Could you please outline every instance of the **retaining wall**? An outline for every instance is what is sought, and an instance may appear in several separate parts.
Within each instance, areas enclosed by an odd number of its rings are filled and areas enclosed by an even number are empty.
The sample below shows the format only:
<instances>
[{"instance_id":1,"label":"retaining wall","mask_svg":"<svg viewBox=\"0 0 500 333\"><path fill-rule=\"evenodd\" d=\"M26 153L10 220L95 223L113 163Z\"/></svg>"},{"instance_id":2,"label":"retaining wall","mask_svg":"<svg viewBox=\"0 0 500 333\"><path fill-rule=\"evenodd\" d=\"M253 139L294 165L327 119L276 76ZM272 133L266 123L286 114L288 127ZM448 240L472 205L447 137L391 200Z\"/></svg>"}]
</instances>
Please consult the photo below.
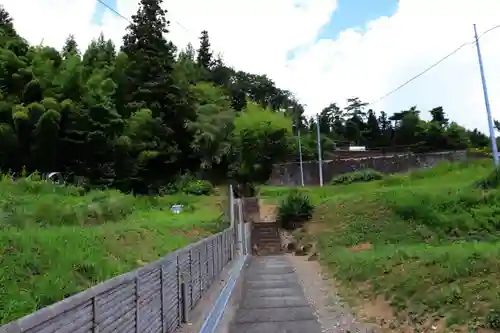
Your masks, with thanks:
<instances>
[{"instance_id":1,"label":"retaining wall","mask_svg":"<svg viewBox=\"0 0 500 333\"><path fill-rule=\"evenodd\" d=\"M413 169L419 169L432 167L441 161L460 161L469 158L478 158L478 156L468 155L466 151L451 151L447 152L416 154L411 153L399 154L395 154L388 156L377 156L358 158L342 158L323 161L323 175L325 184L329 182L335 176L345 173L357 171L363 169L370 168L385 173L391 174L409 171ZM300 164L296 162L275 165L268 184L278 186L301 186L300 171ZM305 185L319 185L319 173L317 161L308 161L303 163L304 177L304 181Z\"/></svg>"}]
</instances>

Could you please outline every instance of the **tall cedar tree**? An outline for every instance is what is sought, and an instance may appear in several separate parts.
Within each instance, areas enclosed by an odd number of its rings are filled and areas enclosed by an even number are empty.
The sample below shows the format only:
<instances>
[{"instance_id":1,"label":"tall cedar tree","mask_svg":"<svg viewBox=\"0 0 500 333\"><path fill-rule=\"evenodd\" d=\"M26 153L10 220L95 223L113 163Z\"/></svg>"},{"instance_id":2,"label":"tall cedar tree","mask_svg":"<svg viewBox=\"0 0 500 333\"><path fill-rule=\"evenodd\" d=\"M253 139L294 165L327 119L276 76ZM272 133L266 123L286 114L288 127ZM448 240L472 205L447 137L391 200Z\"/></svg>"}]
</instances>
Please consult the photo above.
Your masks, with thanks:
<instances>
[{"instance_id":1,"label":"tall cedar tree","mask_svg":"<svg viewBox=\"0 0 500 333\"><path fill-rule=\"evenodd\" d=\"M161 122L159 134L162 141L157 148L158 156L152 163L154 170L149 170L165 175L173 175L186 167L189 162L184 158L189 155L192 136L187 129L187 123L194 120L196 115L188 89L180 86L180 81L174 77L175 54L175 46L164 38L164 34L168 33L169 22L165 19L166 11L160 7L163 0L141 0L137 14L132 17L133 23L129 25L127 34L125 35L122 50L128 57L129 65L126 73L128 84L125 104L132 112L142 107L150 109L154 118Z\"/></svg>"},{"instance_id":2,"label":"tall cedar tree","mask_svg":"<svg viewBox=\"0 0 500 333\"><path fill-rule=\"evenodd\" d=\"M14 29L12 19L10 15L4 8L1 4L0 6L0 27L4 32L7 35L11 37L15 37L16 33Z\"/></svg>"},{"instance_id":3,"label":"tall cedar tree","mask_svg":"<svg viewBox=\"0 0 500 333\"><path fill-rule=\"evenodd\" d=\"M74 55L79 55L78 45L75 39L74 35L70 34L67 39L66 38L65 44L63 47L62 54L64 58L67 58Z\"/></svg>"},{"instance_id":4,"label":"tall cedar tree","mask_svg":"<svg viewBox=\"0 0 500 333\"><path fill-rule=\"evenodd\" d=\"M205 30L201 32L200 41L200 47L197 54L197 63L202 67L208 70L212 68L213 63L212 58L212 54L210 48L211 47L209 39L208 32Z\"/></svg>"}]
</instances>

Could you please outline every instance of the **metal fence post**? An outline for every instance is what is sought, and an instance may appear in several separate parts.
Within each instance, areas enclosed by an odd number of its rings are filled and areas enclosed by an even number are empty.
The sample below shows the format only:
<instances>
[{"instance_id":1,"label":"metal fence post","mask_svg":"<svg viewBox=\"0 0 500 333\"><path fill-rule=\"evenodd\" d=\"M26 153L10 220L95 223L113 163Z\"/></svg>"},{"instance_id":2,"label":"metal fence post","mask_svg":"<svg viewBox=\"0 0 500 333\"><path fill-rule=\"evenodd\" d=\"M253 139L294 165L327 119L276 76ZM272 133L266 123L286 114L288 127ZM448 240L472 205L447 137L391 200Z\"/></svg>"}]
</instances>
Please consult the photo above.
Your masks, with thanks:
<instances>
[{"instance_id":1,"label":"metal fence post","mask_svg":"<svg viewBox=\"0 0 500 333\"><path fill-rule=\"evenodd\" d=\"M213 239L210 240L211 246L211 261L210 259L211 272L209 277L210 285L213 281L213 278L215 270L214 259L215 255L215 251Z\"/></svg>"},{"instance_id":2,"label":"metal fence post","mask_svg":"<svg viewBox=\"0 0 500 333\"><path fill-rule=\"evenodd\" d=\"M178 292L177 290L178 306L178 310L177 323L178 321L177 327L181 326L183 315L183 309L184 305L183 304L184 302L182 298L182 291L183 293L182 286L182 279L180 265L180 256L178 255L176 260L177 282Z\"/></svg>"},{"instance_id":3,"label":"metal fence post","mask_svg":"<svg viewBox=\"0 0 500 333\"><path fill-rule=\"evenodd\" d=\"M181 322L183 323L187 323L189 319L189 314L188 316L189 311L188 298L188 294L186 282L185 275L183 274L181 285L181 293L180 293L182 301L182 311Z\"/></svg>"},{"instance_id":4,"label":"metal fence post","mask_svg":"<svg viewBox=\"0 0 500 333\"><path fill-rule=\"evenodd\" d=\"M223 270L224 266L224 262L225 248L224 233L222 233L220 239L221 240L220 243L221 243L220 247L221 251L220 256L220 261L221 271Z\"/></svg>"},{"instance_id":5,"label":"metal fence post","mask_svg":"<svg viewBox=\"0 0 500 333\"><path fill-rule=\"evenodd\" d=\"M140 328L139 323L140 323L139 312L139 276L138 274L135 278L135 322L136 323L135 328L135 332L138 333L140 332Z\"/></svg>"},{"instance_id":6,"label":"metal fence post","mask_svg":"<svg viewBox=\"0 0 500 333\"><path fill-rule=\"evenodd\" d=\"M209 265L209 253L208 249L209 249L208 245L208 241L205 241L205 261L204 263L206 267L206 275L204 279L204 284L206 283L208 284L208 280L210 272ZM208 285L205 285L205 286L208 290Z\"/></svg>"},{"instance_id":7,"label":"metal fence post","mask_svg":"<svg viewBox=\"0 0 500 333\"><path fill-rule=\"evenodd\" d=\"M194 301L194 294L193 290L194 288L192 281L193 281L192 274L192 266L193 262L192 249L190 249L188 253L189 253L189 285L188 289L190 292L190 301L189 308L192 308Z\"/></svg>"},{"instance_id":8,"label":"metal fence post","mask_svg":"<svg viewBox=\"0 0 500 333\"><path fill-rule=\"evenodd\" d=\"M238 250L238 254L241 255L244 253L243 247L244 231L244 222L245 222L243 218L243 204L241 199L239 199L238 208L238 221L239 219L238 228L238 241L237 239L238 244L237 248Z\"/></svg>"},{"instance_id":9,"label":"metal fence post","mask_svg":"<svg viewBox=\"0 0 500 333\"><path fill-rule=\"evenodd\" d=\"M217 261L218 251L218 240L216 236L214 239L214 250L215 248L214 257L214 281L218 273L218 265Z\"/></svg>"},{"instance_id":10,"label":"metal fence post","mask_svg":"<svg viewBox=\"0 0 500 333\"><path fill-rule=\"evenodd\" d=\"M198 263L200 287L200 299L201 299L204 288L203 287L203 275L202 271L201 254L201 248L198 252Z\"/></svg>"},{"instance_id":11,"label":"metal fence post","mask_svg":"<svg viewBox=\"0 0 500 333\"><path fill-rule=\"evenodd\" d=\"M230 184L228 189L229 203L229 213L230 227L233 228L234 228L235 217L234 204L234 194L232 185Z\"/></svg>"},{"instance_id":12,"label":"metal fence post","mask_svg":"<svg viewBox=\"0 0 500 333\"><path fill-rule=\"evenodd\" d=\"M97 332L99 331L97 317L98 306L97 302L97 298L95 295L92 299L92 316L93 314L92 323L92 332Z\"/></svg>"},{"instance_id":13,"label":"metal fence post","mask_svg":"<svg viewBox=\"0 0 500 333\"><path fill-rule=\"evenodd\" d=\"M161 302L161 325L162 333L166 333L167 327L166 329L166 324L165 320L166 314L165 312L166 308L165 300L164 283L164 264L162 263L160 267L160 282Z\"/></svg>"}]
</instances>

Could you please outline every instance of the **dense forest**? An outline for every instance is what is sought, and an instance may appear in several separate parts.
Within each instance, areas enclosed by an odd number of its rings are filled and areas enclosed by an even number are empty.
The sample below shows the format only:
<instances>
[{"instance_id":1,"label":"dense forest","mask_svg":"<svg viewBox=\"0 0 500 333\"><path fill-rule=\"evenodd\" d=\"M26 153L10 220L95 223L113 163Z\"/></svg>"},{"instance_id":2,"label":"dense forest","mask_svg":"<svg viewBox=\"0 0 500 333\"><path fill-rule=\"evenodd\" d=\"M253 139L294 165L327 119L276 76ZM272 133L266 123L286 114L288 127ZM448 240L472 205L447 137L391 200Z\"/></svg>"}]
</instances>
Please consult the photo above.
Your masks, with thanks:
<instances>
[{"instance_id":1,"label":"dense forest","mask_svg":"<svg viewBox=\"0 0 500 333\"><path fill-rule=\"evenodd\" d=\"M111 186L127 191L141 192L164 185L181 175L188 173L211 179L230 178L240 182L266 180L272 163L297 157L296 133L300 129L305 159L315 159L316 127L319 123L323 151L333 151L338 146L349 144L365 145L369 148L404 149L426 151L488 146L488 138L477 130L470 131L449 120L441 106L430 110L431 121L422 120L418 109L413 107L390 116L385 113L366 109L367 104L356 98L349 99L344 109L333 103L322 110L317 120L304 116L304 109L291 92L278 88L268 77L239 71L227 65L211 48L208 31L201 32L199 45L178 49L168 39L168 25L160 0L141 0L137 13L133 16L119 49L101 34L82 51L71 34L61 51L47 45L31 45L16 32L15 23L7 11L0 7L0 166L3 172L24 170L46 172L54 171L86 177L90 184Z\"/></svg>"}]
</instances>

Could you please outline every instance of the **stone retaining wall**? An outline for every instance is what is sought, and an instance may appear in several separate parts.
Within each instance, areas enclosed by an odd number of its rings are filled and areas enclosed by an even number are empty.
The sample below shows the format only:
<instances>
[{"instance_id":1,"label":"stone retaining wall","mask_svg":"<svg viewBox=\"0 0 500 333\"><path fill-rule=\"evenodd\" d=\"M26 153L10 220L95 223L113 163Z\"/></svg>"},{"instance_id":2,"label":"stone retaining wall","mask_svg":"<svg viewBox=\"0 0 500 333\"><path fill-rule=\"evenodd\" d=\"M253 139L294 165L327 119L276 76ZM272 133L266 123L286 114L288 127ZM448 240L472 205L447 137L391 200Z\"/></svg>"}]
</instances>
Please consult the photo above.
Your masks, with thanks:
<instances>
[{"instance_id":1,"label":"stone retaining wall","mask_svg":"<svg viewBox=\"0 0 500 333\"><path fill-rule=\"evenodd\" d=\"M447 152L416 154L411 153L357 158L345 158L323 161L323 171L324 183L326 184L334 177L341 174L369 168L385 173L391 174L409 171L413 169L419 169L432 167L441 161L460 161L469 158L478 158L478 156L468 155L466 151L453 151ZM280 164L276 165L267 184L278 186L299 186L301 182L300 177L300 164L295 162ZM318 161L309 161L303 163L304 177L304 182L306 186L315 185L319 185Z\"/></svg>"}]
</instances>

